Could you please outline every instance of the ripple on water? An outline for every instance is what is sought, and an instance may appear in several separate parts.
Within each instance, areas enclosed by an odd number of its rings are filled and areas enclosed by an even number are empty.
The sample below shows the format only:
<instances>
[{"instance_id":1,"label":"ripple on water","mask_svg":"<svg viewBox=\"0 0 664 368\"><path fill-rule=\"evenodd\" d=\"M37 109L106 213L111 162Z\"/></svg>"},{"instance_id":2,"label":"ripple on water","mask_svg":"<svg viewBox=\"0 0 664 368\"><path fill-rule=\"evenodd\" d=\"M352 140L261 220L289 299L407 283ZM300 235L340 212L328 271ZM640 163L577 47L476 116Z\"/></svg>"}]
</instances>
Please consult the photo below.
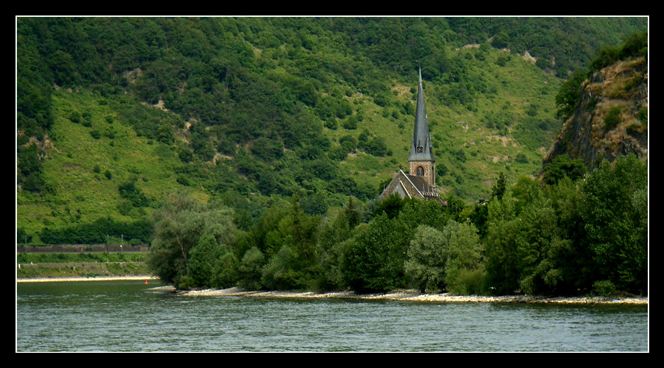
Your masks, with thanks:
<instances>
[{"instance_id":1,"label":"ripple on water","mask_svg":"<svg viewBox=\"0 0 664 368\"><path fill-rule=\"evenodd\" d=\"M66 287L19 289L17 296L17 351L337 351L342 352L371 351L648 351L647 308L578 306L470 303L441 304L380 301L300 300L229 297L177 297L165 292L156 292L135 284L97 286L97 282L78 286L68 292Z\"/></svg>"}]
</instances>

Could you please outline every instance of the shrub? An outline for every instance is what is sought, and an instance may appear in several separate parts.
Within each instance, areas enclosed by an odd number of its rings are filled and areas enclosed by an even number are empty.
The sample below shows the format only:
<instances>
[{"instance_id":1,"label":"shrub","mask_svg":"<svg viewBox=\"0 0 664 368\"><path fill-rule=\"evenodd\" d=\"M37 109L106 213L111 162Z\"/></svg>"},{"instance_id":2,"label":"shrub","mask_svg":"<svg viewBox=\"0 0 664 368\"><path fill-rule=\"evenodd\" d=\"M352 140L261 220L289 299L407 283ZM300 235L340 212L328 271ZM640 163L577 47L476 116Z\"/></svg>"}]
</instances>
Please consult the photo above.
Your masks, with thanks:
<instances>
[{"instance_id":1,"label":"shrub","mask_svg":"<svg viewBox=\"0 0 664 368\"><path fill-rule=\"evenodd\" d=\"M69 116L69 120L74 123L80 123L82 119L80 112L76 110L75 110L71 112Z\"/></svg>"},{"instance_id":2,"label":"shrub","mask_svg":"<svg viewBox=\"0 0 664 368\"><path fill-rule=\"evenodd\" d=\"M481 267L474 269L462 269L457 276L448 286L448 291L456 295L482 295L486 294L485 282L486 276L485 268Z\"/></svg>"},{"instance_id":3,"label":"shrub","mask_svg":"<svg viewBox=\"0 0 664 368\"><path fill-rule=\"evenodd\" d=\"M620 123L621 119L621 109L619 106L615 106L611 108L610 108L605 118L604 117L605 126L605 130L608 131L614 128Z\"/></svg>"},{"instance_id":4,"label":"shrub","mask_svg":"<svg viewBox=\"0 0 664 368\"><path fill-rule=\"evenodd\" d=\"M593 288L594 292L602 296L606 297L615 294L616 289L614 285L611 281L607 280L602 280L604 281L597 281L593 284Z\"/></svg>"},{"instance_id":5,"label":"shrub","mask_svg":"<svg viewBox=\"0 0 664 368\"><path fill-rule=\"evenodd\" d=\"M560 181L564 177L568 177L574 181L583 178L587 170L582 159L572 159L566 153L555 157L551 162L544 167L543 181L549 185L554 185Z\"/></svg>"},{"instance_id":6,"label":"shrub","mask_svg":"<svg viewBox=\"0 0 664 368\"><path fill-rule=\"evenodd\" d=\"M527 163L529 162L528 159L524 153L520 152L521 153L518 153L515 159L516 162L521 163Z\"/></svg>"},{"instance_id":7,"label":"shrub","mask_svg":"<svg viewBox=\"0 0 664 368\"><path fill-rule=\"evenodd\" d=\"M637 118L645 125L647 125L648 119L648 112L647 107L643 107L638 111L637 116Z\"/></svg>"}]
</instances>

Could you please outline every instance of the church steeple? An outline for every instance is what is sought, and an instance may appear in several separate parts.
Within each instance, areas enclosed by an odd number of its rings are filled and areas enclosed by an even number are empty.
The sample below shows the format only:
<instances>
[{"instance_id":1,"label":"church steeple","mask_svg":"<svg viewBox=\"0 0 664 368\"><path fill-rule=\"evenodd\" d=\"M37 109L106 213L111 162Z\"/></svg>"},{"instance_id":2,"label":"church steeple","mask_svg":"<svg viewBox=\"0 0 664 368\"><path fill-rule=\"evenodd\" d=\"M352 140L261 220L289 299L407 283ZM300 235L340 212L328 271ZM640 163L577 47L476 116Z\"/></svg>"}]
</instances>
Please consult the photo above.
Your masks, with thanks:
<instances>
[{"instance_id":1,"label":"church steeple","mask_svg":"<svg viewBox=\"0 0 664 368\"><path fill-rule=\"evenodd\" d=\"M433 153L427 118L423 89L421 73L421 68L419 74L418 93L417 100L415 124L409 159L410 175L423 176L430 186L435 187L435 159Z\"/></svg>"}]
</instances>

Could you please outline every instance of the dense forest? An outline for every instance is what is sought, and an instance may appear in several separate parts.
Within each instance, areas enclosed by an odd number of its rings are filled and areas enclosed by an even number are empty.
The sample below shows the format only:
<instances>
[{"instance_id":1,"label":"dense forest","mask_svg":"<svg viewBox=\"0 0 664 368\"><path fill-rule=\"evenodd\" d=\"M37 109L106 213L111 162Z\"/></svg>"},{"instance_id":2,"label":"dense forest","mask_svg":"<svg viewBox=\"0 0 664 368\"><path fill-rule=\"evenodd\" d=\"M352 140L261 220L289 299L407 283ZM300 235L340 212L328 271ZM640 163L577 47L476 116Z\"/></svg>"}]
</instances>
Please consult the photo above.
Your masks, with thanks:
<instances>
[{"instance_id":1,"label":"dense forest","mask_svg":"<svg viewBox=\"0 0 664 368\"><path fill-rule=\"evenodd\" d=\"M46 18L17 18L17 242L26 244L99 243L111 242L152 243L149 262L159 277L180 287L240 285L247 288L384 290L414 285L424 291L449 290L459 293L540 293L569 294L620 290L643 294L647 288L647 165L630 156L590 172L570 157L559 157L545 168L543 182L535 177L542 172L542 153L551 145L571 105L580 73L589 73L616 58L643 56L648 34L629 40L628 36L647 29L647 18L372 18L214 18ZM380 202L375 199L399 165L405 164L414 115L415 83L421 66L437 159L437 182L449 204L445 207L393 198Z\"/></svg>"}]
</instances>

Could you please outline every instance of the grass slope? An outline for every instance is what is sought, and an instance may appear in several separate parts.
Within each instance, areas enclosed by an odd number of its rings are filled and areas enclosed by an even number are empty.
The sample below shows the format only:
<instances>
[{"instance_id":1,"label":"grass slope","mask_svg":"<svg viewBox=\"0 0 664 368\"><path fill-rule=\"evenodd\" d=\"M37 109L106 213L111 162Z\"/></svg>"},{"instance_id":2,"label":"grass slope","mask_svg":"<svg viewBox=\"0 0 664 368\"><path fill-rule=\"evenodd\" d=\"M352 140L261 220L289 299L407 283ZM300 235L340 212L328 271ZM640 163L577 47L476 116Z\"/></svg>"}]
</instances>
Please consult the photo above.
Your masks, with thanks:
<instances>
[{"instance_id":1,"label":"grass slope","mask_svg":"<svg viewBox=\"0 0 664 368\"><path fill-rule=\"evenodd\" d=\"M17 193L17 228L23 228L28 234L34 234L45 227L58 227L78 223L91 223L98 219L109 217L120 222L130 222L142 218L147 218L164 193L175 190L178 185L173 170L177 157L167 147L138 136L131 127L120 122L118 114L104 99L85 90L74 91L56 90L53 95L52 103L55 120L50 139L49 159L44 160L44 179L49 184L50 190L38 197L22 191ZM151 202L149 206L136 208L127 205L118 190L119 186L132 180ZM84 116L77 122L75 116L80 115Z\"/></svg>"},{"instance_id":2,"label":"grass slope","mask_svg":"<svg viewBox=\"0 0 664 368\"><path fill-rule=\"evenodd\" d=\"M54 92L52 104L55 117L48 159L44 161L44 179L52 189L38 197L26 192L17 192L17 227L32 235L47 227L58 227L78 223L90 223L105 217L124 222L148 218L164 194L182 187L176 180L182 165L172 147L138 135L126 120L124 104L136 102L108 100L85 90L72 91L60 89ZM453 51L461 54L474 76L469 88L474 98L462 105L449 97L459 86L460 82L424 81L424 90L430 127L437 163L443 175L438 175L438 186L446 195L455 194L470 204L489 195L492 181L503 171L509 182L515 182L519 175L534 175L539 172L543 155L552 143L560 125L554 118L554 98L560 84L559 80L544 73L531 62L500 51L469 48ZM373 99L360 93L345 97L350 100L355 114L359 113L364 117L355 130L344 129L340 123L336 130L325 128L324 132L336 145L342 136L349 134L358 137L365 128L373 136L382 137L390 153L382 157L373 156L359 150L349 155L339 163L339 168L347 173L358 183L378 188L380 183L390 179L400 166L407 171L409 150L415 118L413 108L410 113L401 108L406 103L416 104L415 80L410 86L392 81L392 103L385 106L378 106ZM119 187L131 181L149 200L148 206L132 207L120 196ZM172 113L153 107L141 106L166 121ZM193 188L204 201L209 197L202 188Z\"/></svg>"},{"instance_id":3,"label":"grass slope","mask_svg":"<svg viewBox=\"0 0 664 368\"><path fill-rule=\"evenodd\" d=\"M489 195L492 181L496 180L501 170L512 183L521 175L536 175L541 169L542 157L555 138L561 123L555 120L555 110L554 99L561 81L544 73L524 58L510 56L501 51L490 51L482 60L476 59L477 49L464 49L455 51L469 56L465 58L473 69L473 74L481 76L484 90L476 93L475 101L470 104L447 103L447 95L454 86L442 84L436 81L424 81L427 112L437 165L444 167L444 175L438 177L439 188L446 194L455 194L470 203ZM365 118L355 131L326 129L327 133L337 139L345 134L359 134L364 128L383 139L393 155L382 157L372 157L361 152L347 157L341 166L350 173L356 181L370 183L373 187L392 177L400 166L407 172L409 150L415 118L414 114L390 113L398 109L391 107L382 108L374 104L371 98L354 98L354 109L361 110ZM402 103L409 102L414 105L417 97L413 91L417 81L411 87L394 83L392 89L395 99Z\"/></svg>"}]
</instances>

